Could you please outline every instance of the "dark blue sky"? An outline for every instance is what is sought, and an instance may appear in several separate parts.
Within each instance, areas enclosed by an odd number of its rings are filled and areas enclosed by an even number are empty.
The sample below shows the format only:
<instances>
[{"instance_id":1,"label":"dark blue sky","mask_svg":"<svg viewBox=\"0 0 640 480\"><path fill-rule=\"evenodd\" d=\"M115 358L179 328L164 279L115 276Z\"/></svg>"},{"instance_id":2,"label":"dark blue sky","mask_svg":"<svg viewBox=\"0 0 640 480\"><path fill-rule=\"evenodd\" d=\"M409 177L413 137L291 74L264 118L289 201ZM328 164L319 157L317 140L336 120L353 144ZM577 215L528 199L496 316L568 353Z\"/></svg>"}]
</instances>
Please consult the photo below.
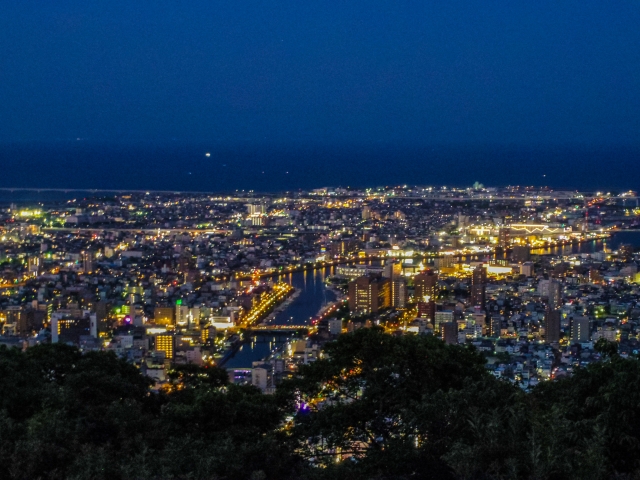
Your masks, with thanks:
<instances>
[{"instance_id":1,"label":"dark blue sky","mask_svg":"<svg viewBox=\"0 0 640 480\"><path fill-rule=\"evenodd\" d=\"M640 144L640 4L635 0L437 1L260 1L2 0L0 19L0 141L46 141L79 137L103 141L153 141L173 139L190 142L297 144L381 143L411 145L440 144Z\"/></svg>"}]
</instances>

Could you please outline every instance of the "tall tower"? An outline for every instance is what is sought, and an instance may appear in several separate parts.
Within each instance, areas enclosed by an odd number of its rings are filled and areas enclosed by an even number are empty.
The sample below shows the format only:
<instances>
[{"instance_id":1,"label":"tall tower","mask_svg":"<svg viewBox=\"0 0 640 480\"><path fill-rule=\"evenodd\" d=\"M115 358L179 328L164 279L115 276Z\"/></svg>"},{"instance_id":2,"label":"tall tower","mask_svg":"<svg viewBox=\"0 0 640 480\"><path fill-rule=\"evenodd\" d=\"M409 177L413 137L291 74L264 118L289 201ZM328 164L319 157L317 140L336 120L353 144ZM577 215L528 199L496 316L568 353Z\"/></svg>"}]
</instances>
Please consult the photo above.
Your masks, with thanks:
<instances>
[{"instance_id":1,"label":"tall tower","mask_svg":"<svg viewBox=\"0 0 640 480\"><path fill-rule=\"evenodd\" d=\"M404 277L396 277L391 280L391 303L394 308L405 308L406 304L407 292L407 283Z\"/></svg>"},{"instance_id":2,"label":"tall tower","mask_svg":"<svg viewBox=\"0 0 640 480\"><path fill-rule=\"evenodd\" d=\"M486 304L486 294L487 272L482 263L475 268L472 275L471 296L471 302L472 306L480 306L484 311Z\"/></svg>"}]
</instances>

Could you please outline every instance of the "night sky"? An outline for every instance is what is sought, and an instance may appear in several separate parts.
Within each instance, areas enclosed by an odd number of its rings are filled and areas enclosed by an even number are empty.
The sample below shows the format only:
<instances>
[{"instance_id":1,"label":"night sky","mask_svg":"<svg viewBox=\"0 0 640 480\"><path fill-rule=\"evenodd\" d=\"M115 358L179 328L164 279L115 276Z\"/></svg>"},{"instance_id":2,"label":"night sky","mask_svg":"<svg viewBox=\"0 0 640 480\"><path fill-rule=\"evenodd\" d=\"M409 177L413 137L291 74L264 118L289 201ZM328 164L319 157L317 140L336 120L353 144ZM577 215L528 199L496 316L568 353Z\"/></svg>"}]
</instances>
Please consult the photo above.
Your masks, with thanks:
<instances>
[{"instance_id":1,"label":"night sky","mask_svg":"<svg viewBox=\"0 0 640 480\"><path fill-rule=\"evenodd\" d=\"M176 140L190 142L297 144L365 144L374 142L403 145L454 144L565 144L638 145L640 141L640 4L636 1L425 1L259 1L3 0L0 17L0 141L50 141L80 138L108 142Z\"/></svg>"}]
</instances>

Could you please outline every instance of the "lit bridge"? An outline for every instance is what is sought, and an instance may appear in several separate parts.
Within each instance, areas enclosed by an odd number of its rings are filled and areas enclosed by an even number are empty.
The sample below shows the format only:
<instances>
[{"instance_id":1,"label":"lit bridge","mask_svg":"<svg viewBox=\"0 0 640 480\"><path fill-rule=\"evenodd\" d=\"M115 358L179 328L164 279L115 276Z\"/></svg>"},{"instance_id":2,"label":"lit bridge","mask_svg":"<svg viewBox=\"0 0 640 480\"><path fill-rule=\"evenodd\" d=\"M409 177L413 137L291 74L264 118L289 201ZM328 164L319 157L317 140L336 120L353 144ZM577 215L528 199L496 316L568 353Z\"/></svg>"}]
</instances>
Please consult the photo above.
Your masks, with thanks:
<instances>
[{"instance_id":1,"label":"lit bridge","mask_svg":"<svg viewBox=\"0 0 640 480\"><path fill-rule=\"evenodd\" d=\"M292 331L304 329L310 329L314 327L313 325L258 325L260 326L249 327L248 329L252 331Z\"/></svg>"},{"instance_id":2,"label":"lit bridge","mask_svg":"<svg viewBox=\"0 0 640 480\"><path fill-rule=\"evenodd\" d=\"M558 227L542 224L514 224L505 226L509 229L511 236L530 235L557 235L568 234L572 232L571 228Z\"/></svg>"},{"instance_id":3,"label":"lit bridge","mask_svg":"<svg viewBox=\"0 0 640 480\"><path fill-rule=\"evenodd\" d=\"M129 228L101 227L44 227L42 231L54 232L87 233L118 232L142 233L151 234L197 233L202 234L220 234L229 233L229 230L219 229L205 229L183 228L137 228L133 227Z\"/></svg>"}]
</instances>

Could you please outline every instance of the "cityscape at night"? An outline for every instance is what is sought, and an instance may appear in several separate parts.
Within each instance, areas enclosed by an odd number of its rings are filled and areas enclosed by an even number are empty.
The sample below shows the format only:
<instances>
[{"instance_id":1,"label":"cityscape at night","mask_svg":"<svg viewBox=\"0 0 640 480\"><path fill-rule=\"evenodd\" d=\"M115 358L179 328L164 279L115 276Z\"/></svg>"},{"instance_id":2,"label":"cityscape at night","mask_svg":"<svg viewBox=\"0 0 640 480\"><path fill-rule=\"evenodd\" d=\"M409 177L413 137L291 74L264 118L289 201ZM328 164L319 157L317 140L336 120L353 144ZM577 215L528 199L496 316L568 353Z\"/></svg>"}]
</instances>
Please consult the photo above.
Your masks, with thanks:
<instances>
[{"instance_id":1,"label":"cityscape at night","mask_svg":"<svg viewBox=\"0 0 640 480\"><path fill-rule=\"evenodd\" d=\"M640 480L640 3L632 0L515 2L354 0L338 2L55 0L2 0L0 24L0 480Z\"/></svg>"},{"instance_id":2,"label":"cityscape at night","mask_svg":"<svg viewBox=\"0 0 640 480\"><path fill-rule=\"evenodd\" d=\"M283 195L247 193L232 195L168 192L64 192L73 199L12 203L2 210L0 313L2 352L68 347L82 357L105 353L134 369L151 394L170 399L216 372L218 384L249 389L282 402L279 427L292 434L288 441L303 469L366 457L380 440L349 438L343 446L332 437L297 438L315 411L320 416L340 405L348 409L366 398L366 381L349 379L363 368L356 365L317 380L316 387L295 387L302 377L317 375L316 364L330 369L341 341L367 331L397 341L422 338L476 356L457 374L488 377L519 394L535 395L542 385L573 378L576 372L611 361L612 356L637 362L640 350L640 274L638 268L640 237L640 209L637 192L584 192L526 187L492 188L477 183L469 188L398 186L361 189L323 188ZM282 399L293 387L296 393L293 405ZM443 365L437 374L450 375ZM357 355L348 362L363 362Z\"/></svg>"}]
</instances>

